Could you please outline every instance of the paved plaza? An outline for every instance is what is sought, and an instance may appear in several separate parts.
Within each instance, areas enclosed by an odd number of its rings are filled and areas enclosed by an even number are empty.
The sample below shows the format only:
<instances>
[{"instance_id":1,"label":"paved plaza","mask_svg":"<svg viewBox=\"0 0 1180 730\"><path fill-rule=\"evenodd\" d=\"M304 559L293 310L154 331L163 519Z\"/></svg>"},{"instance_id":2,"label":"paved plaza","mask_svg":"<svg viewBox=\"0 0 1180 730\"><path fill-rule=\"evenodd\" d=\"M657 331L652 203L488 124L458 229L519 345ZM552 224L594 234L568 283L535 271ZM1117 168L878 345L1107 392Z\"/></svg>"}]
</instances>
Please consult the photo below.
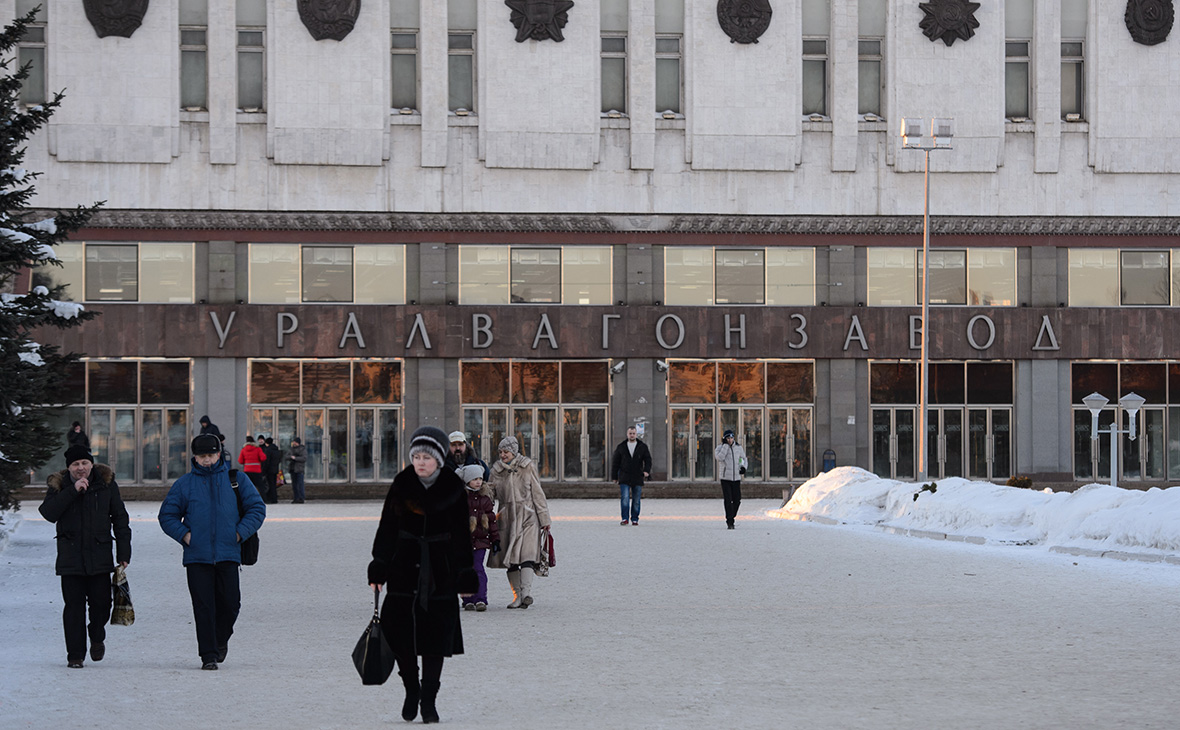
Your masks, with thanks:
<instances>
[{"instance_id":1,"label":"paved plaza","mask_svg":"<svg viewBox=\"0 0 1180 730\"><path fill-rule=\"evenodd\" d=\"M467 653L446 663L438 707L445 726L478 730L586 728L796 728L819 729L964 728L1175 728L1180 706L1172 682L1180 669L1176 627L1180 609L1180 567L1050 554L1038 549L956 544L766 517L779 502L746 501L736 531L726 531L719 500L646 500L640 527L619 526L616 501L552 501L558 567L534 584L535 605L526 611L504 609L511 597L502 572L491 572L491 609L462 615ZM401 683L362 687L349 655L372 609L364 571L381 504L372 501L270 506L259 565L242 569L243 608L226 662L218 672L201 672L179 548L156 525L157 503L131 502L134 555L128 574L137 614L133 627L109 627L106 658L79 671L66 669L59 580L53 575L54 532L27 500L20 523L0 557L0 717L5 728L363 728L400 725Z\"/></svg>"}]
</instances>

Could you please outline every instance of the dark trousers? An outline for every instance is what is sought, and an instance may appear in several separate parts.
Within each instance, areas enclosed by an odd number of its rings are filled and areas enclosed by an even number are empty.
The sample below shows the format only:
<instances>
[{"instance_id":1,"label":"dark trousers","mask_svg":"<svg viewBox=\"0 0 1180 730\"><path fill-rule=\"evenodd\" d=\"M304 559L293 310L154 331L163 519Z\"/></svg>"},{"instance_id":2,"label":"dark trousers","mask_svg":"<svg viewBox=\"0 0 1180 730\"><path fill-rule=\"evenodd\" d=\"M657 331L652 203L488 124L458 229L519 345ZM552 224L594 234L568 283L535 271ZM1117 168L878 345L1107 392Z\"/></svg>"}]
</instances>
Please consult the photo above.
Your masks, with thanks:
<instances>
[{"instance_id":1,"label":"dark trousers","mask_svg":"<svg viewBox=\"0 0 1180 730\"><path fill-rule=\"evenodd\" d=\"M304 472L292 472L290 476L294 502L304 502L305 498L304 479Z\"/></svg>"},{"instance_id":2,"label":"dark trousers","mask_svg":"<svg viewBox=\"0 0 1180 730\"><path fill-rule=\"evenodd\" d=\"M233 633L233 628L239 613L241 600L238 562L224 561L213 564L191 564L186 567L188 584L192 601L199 653L202 661L214 661L218 654L218 647L227 645Z\"/></svg>"},{"instance_id":3,"label":"dark trousers","mask_svg":"<svg viewBox=\"0 0 1180 730\"><path fill-rule=\"evenodd\" d=\"M272 504L277 504L278 500L277 483L278 472L270 473L265 474L266 491L264 495L264 502Z\"/></svg>"},{"instance_id":4,"label":"dark trousers","mask_svg":"<svg viewBox=\"0 0 1180 730\"><path fill-rule=\"evenodd\" d=\"M112 581L109 573L90 576L74 575L61 575L62 594L65 604L63 611L63 623L68 661L82 661L87 654L87 633L92 644L105 642L105 626L110 619L112 603ZM89 604L89 626L85 623Z\"/></svg>"},{"instance_id":5,"label":"dark trousers","mask_svg":"<svg viewBox=\"0 0 1180 730\"><path fill-rule=\"evenodd\" d=\"M725 514L727 524L732 525L740 506L741 500L741 484L740 480L720 480L722 488Z\"/></svg>"},{"instance_id":6,"label":"dark trousers","mask_svg":"<svg viewBox=\"0 0 1180 730\"><path fill-rule=\"evenodd\" d=\"M414 654L396 654L398 672L405 684L412 684L418 680L418 665ZM440 656L422 656L422 673L421 680L422 684L438 683L440 679L444 658Z\"/></svg>"}]
</instances>

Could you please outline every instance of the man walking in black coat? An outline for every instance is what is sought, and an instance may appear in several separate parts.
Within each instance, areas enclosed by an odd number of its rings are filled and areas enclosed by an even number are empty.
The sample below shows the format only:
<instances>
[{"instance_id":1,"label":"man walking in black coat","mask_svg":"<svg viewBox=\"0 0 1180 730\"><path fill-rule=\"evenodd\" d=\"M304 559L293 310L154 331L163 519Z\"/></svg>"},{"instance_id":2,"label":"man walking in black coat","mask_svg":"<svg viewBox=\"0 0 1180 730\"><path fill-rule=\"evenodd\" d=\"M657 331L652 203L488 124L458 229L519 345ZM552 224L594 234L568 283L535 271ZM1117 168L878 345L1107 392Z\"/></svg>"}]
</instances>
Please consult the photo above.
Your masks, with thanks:
<instances>
[{"instance_id":1,"label":"man walking in black coat","mask_svg":"<svg viewBox=\"0 0 1180 730\"><path fill-rule=\"evenodd\" d=\"M39 511L48 522L56 524L57 544L56 574L60 575L64 602L63 621L69 668L82 668L89 634L91 659L97 662L105 656L105 626L110 618L112 602L112 573L116 569L111 550L113 535L118 564L125 568L131 558L131 533L129 519L110 466L94 463L88 448L75 444L65 452L66 470L49 475L47 493ZM90 619L87 628L87 605Z\"/></svg>"},{"instance_id":2,"label":"man walking in black coat","mask_svg":"<svg viewBox=\"0 0 1180 730\"><path fill-rule=\"evenodd\" d=\"M619 484L621 505L621 525L638 525L640 512L642 487L645 478L649 477L652 466L652 457L646 444L637 438L637 426L630 426L627 431L627 438L618 445L612 457L611 478Z\"/></svg>"},{"instance_id":3,"label":"man walking in black coat","mask_svg":"<svg viewBox=\"0 0 1180 730\"><path fill-rule=\"evenodd\" d=\"M282 452L275 443L273 437L264 437L260 433L259 440L264 443L260 445L266 456L266 460L263 465L266 486L265 503L272 504L277 504L278 500L277 481L279 472L281 468Z\"/></svg>"}]
</instances>

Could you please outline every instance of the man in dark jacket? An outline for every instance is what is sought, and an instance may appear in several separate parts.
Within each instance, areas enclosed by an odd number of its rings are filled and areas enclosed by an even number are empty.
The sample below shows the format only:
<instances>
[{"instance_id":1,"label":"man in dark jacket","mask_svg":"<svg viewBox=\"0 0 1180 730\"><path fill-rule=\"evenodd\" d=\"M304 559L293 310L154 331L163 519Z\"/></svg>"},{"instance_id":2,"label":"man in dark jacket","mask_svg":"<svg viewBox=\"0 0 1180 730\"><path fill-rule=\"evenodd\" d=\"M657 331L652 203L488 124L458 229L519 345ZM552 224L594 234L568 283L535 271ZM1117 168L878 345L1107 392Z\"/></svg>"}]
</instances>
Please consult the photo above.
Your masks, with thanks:
<instances>
[{"instance_id":1,"label":"man in dark jacket","mask_svg":"<svg viewBox=\"0 0 1180 730\"><path fill-rule=\"evenodd\" d=\"M211 422L209 416L205 415L199 419L200 429L200 435L210 434L218 437L224 440L221 432L217 425Z\"/></svg>"},{"instance_id":2,"label":"man in dark jacket","mask_svg":"<svg viewBox=\"0 0 1180 730\"><path fill-rule=\"evenodd\" d=\"M210 435L199 435L191 443L192 470L174 483L160 508L158 519L163 531L183 546L183 558L194 614L199 653L205 670L216 670L227 654L229 639L240 610L239 565L241 561L241 542L257 532L265 517L265 505L251 482L242 478L238 485L242 507L239 511L238 496L230 480L228 466L222 457L220 440Z\"/></svg>"},{"instance_id":3,"label":"man in dark jacket","mask_svg":"<svg viewBox=\"0 0 1180 730\"><path fill-rule=\"evenodd\" d=\"M292 504L302 504L305 500L304 478L307 459L307 451L300 438L296 437L290 442L289 456L289 472L293 495Z\"/></svg>"},{"instance_id":4,"label":"man in dark jacket","mask_svg":"<svg viewBox=\"0 0 1180 730\"><path fill-rule=\"evenodd\" d=\"M618 445L612 457L611 478L619 484L621 504L621 525L638 525L641 503L641 493L645 478L649 477L652 466L652 457L646 444L637 438L637 428L633 425L627 429L627 439Z\"/></svg>"},{"instance_id":5,"label":"man in dark jacket","mask_svg":"<svg viewBox=\"0 0 1180 730\"><path fill-rule=\"evenodd\" d=\"M463 466L478 465L483 469L483 479L487 481L489 474L488 465L481 459L476 451L468 442L465 433L457 430L449 434L450 449L445 458L445 465L456 471Z\"/></svg>"},{"instance_id":6,"label":"man in dark jacket","mask_svg":"<svg viewBox=\"0 0 1180 730\"><path fill-rule=\"evenodd\" d=\"M93 457L85 446L73 445L65 452L66 470L49 475L47 494L39 510L45 520L56 524L57 540L56 574L60 576L64 601L63 622L69 668L82 668L89 634L91 658L97 662L105 656L105 626L110 617L112 601L111 574L115 568L111 550L112 533L119 565L126 567L131 557L131 532L128 516L112 471L107 465L93 463ZM85 622L89 604L89 628Z\"/></svg>"},{"instance_id":7,"label":"man in dark jacket","mask_svg":"<svg viewBox=\"0 0 1180 730\"><path fill-rule=\"evenodd\" d=\"M267 489L264 501L271 504L277 504L278 500L277 481L282 462L282 452L275 443L273 437L265 437L263 444L260 444L266 456L266 460L263 465Z\"/></svg>"}]
</instances>

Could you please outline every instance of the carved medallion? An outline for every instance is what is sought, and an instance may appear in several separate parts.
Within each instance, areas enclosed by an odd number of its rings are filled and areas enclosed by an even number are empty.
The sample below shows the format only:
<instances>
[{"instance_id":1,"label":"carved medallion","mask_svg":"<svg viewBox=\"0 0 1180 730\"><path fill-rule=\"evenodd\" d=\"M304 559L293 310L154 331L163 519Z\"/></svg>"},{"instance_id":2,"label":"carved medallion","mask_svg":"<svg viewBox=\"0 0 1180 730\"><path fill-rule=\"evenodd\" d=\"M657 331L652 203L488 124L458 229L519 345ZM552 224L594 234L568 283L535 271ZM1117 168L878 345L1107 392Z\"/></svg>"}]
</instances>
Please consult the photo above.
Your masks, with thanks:
<instances>
[{"instance_id":1,"label":"carved medallion","mask_svg":"<svg viewBox=\"0 0 1180 730\"><path fill-rule=\"evenodd\" d=\"M84 11L88 20L94 28L99 38L114 36L129 38L140 26L147 11L149 0L83 0Z\"/></svg>"},{"instance_id":2,"label":"carved medallion","mask_svg":"<svg viewBox=\"0 0 1180 730\"><path fill-rule=\"evenodd\" d=\"M947 46L951 46L957 40L969 40L974 34L974 29L979 27L979 22L974 16L974 12L979 9L981 3L969 2L962 0L934 0L918 4L920 8L926 14L920 22L920 27L928 38L932 41L942 40Z\"/></svg>"},{"instance_id":3,"label":"carved medallion","mask_svg":"<svg viewBox=\"0 0 1180 730\"><path fill-rule=\"evenodd\" d=\"M352 31L359 15L361 0L298 0L297 5L300 19L316 41L330 39L341 41Z\"/></svg>"},{"instance_id":4,"label":"carved medallion","mask_svg":"<svg viewBox=\"0 0 1180 730\"><path fill-rule=\"evenodd\" d=\"M718 0L717 9L718 20L723 31L731 38L731 42L746 44L758 42L758 38L766 31L770 23L772 12L769 0Z\"/></svg>"},{"instance_id":5,"label":"carved medallion","mask_svg":"<svg viewBox=\"0 0 1180 730\"><path fill-rule=\"evenodd\" d=\"M1169 34L1174 22L1174 9L1172 0L1128 0L1125 16L1125 22L1132 38L1135 42L1145 45L1155 45L1164 41Z\"/></svg>"},{"instance_id":6,"label":"carved medallion","mask_svg":"<svg viewBox=\"0 0 1180 730\"><path fill-rule=\"evenodd\" d=\"M559 42L565 40L561 30L568 22L567 11L574 6L573 0L505 0L505 4L512 10L510 20L517 29L516 42L522 42L529 38L540 41L550 39Z\"/></svg>"}]
</instances>

